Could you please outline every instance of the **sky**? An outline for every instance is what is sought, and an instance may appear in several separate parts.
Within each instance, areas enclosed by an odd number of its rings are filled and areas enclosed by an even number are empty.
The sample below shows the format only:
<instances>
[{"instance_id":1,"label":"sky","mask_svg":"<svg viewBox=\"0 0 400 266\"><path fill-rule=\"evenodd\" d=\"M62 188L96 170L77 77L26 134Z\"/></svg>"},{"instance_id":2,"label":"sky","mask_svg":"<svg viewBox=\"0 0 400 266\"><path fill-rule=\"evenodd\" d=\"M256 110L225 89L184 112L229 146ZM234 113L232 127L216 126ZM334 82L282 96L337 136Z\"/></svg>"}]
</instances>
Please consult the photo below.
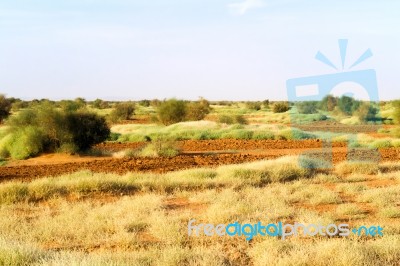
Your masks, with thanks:
<instances>
[{"instance_id":1,"label":"sky","mask_svg":"<svg viewBox=\"0 0 400 266\"><path fill-rule=\"evenodd\" d=\"M379 96L382 100L400 98L399 80L400 60L400 1L390 0L383 1L313 0L304 1L290 0L96 0L0 0L0 93L28 100L46 98L55 100L82 97L88 100L99 98L110 100L128 100L176 98L193 100L203 97L210 100L284 100L288 98L286 83L288 79L338 73L349 71L348 67L367 49L372 50L373 56L350 70L353 71L372 69L376 71ZM348 39L345 66L342 70L338 39ZM325 55L339 70L332 68L314 58L318 51Z\"/></svg>"}]
</instances>

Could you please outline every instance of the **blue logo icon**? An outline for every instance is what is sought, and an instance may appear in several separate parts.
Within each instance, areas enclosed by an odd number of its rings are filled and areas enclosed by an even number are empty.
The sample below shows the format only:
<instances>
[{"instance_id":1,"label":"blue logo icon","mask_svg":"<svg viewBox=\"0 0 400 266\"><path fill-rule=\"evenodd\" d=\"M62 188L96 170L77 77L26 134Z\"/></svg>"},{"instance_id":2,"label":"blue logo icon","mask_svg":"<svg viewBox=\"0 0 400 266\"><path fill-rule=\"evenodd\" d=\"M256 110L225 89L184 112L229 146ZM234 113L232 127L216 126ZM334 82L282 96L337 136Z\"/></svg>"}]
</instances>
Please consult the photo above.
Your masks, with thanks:
<instances>
[{"instance_id":1,"label":"blue logo icon","mask_svg":"<svg viewBox=\"0 0 400 266\"><path fill-rule=\"evenodd\" d=\"M379 102L378 87L375 69L357 70L351 70L372 56L372 51L368 49L358 57L356 61L350 64L350 67L346 68L346 59L348 39L338 39L340 53L341 63L340 69L325 56L322 52L318 51L315 58L321 62L339 72L331 74L295 78L287 80L286 84L289 103L293 104L301 102L316 101L321 101L325 96L337 94L355 98L363 97L365 102L373 103L377 104ZM328 133L328 137L324 139L320 153L323 154L324 161L327 161L327 166L323 168L331 168L333 156L332 139ZM358 160L355 155L365 152L370 153L368 157L375 161L379 161L380 155L378 151L370 149L365 149L358 148L359 152L353 152L348 151L347 160ZM295 127L298 122L297 118L298 112L290 110L292 127ZM352 143L356 142L356 134L348 134L348 143ZM341 91L336 89L342 84L350 84L348 83L357 85L356 91L352 86L343 87ZM299 157L305 156L309 157L310 152L306 152Z\"/></svg>"}]
</instances>

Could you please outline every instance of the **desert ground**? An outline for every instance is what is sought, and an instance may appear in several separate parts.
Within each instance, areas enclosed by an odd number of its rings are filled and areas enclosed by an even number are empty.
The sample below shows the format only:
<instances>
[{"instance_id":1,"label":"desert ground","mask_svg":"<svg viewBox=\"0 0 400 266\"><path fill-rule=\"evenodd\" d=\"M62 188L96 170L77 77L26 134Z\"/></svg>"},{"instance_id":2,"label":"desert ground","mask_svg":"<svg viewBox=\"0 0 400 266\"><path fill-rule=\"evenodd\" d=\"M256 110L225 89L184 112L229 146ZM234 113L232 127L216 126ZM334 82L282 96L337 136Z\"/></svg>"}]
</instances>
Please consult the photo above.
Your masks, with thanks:
<instances>
[{"instance_id":1,"label":"desert ground","mask_svg":"<svg viewBox=\"0 0 400 266\"><path fill-rule=\"evenodd\" d=\"M278 112L274 112L274 103L254 104L242 102L211 102L207 114L197 121L184 120L164 124L154 118L160 115L157 105L135 102L131 117L108 122L111 134L109 138L83 151L43 150L18 160L19 153L12 149L18 142L10 142L13 126L8 120L0 126L0 151L3 144L3 157L0 161L0 265L400 265L400 137L395 119L396 105L390 102L380 104L381 123L364 121L356 114L345 114L336 109L331 112L319 110L309 114L292 113L296 106ZM249 240L242 236L188 236L188 222L194 218L197 223L214 224L272 222L296 223L349 224L350 228L364 226L379 226L383 228L383 236L360 235L340 236L291 236L283 240L276 237L258 235ZM85 109L108 118L116 107L112 103L105 108L96 108L92 102L85 102ZM10 120L30 107L22 107L11 112Z\"/></svg>"}]
</instances>

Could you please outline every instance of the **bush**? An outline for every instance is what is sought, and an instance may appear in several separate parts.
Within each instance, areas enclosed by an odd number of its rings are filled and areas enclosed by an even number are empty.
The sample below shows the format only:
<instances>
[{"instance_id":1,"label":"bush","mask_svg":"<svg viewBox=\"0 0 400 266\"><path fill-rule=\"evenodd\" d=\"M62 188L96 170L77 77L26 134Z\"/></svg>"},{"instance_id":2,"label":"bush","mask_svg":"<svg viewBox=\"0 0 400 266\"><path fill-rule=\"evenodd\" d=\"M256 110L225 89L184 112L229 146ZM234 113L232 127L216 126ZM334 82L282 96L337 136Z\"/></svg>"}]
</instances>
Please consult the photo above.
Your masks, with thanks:
<instances>
[{"instance_id":1,"label":"bush","mask_svg":"<svg viewBox=\"0 0 400 266\"><path fill-rule=\"evenodd\" d=\"M104 101L100 99L95 99L97 100L93 101L92 106L93 108L100 109L104 109L109 108L109 105L107 101Z\"/></svg>"},{"instance_id":2,"label":"bush","mask_svg":"<svg viewBox=\"0 0 400 266\"><path fill-rule=\"evenodd\" d=\"M144 107L150 107L151 103L151 101L149 100L141 100L137 103L140 105Z\"/></svg>"},{"instance_id":3,"label":"bush","mask_svg":"<svg viewBox=\"0 0 400 266\"><path fill-rule=\"evenodd\" d=\"M123 120L127 120L131 119L133 114L134 114L135 108L135 107L134 103L130 102L124 102L120 103L117 103L114 108L110 115L111 121L116 122L122 121Z\"/></svg>"},{"instance_id":4,"label":"bush","mask_svg":"<svg viewBox=\"0 0 400 266\"><path fill-rule=\"evenodd\" d=\"M157 113L159 121L165 125L169 125L180 122L184 121L186 117L187 113L187 103L181 100L174 99L170 99L162 102L157 108Z\"/></svg>"},{"instance_id":5,"label":"bush","mask_svg":"<svg viewBox=\"0 0 400 266\"><path fill-rule=\"evenodd\" d=\"M5 148L10 156L14 159L25 159L36 155L43 151L44 146L45 138L44 134L37 128L32 126L28 126L20 129L13 133L12 137L8 139L8 143L5 143Z\"/></svg>"},{"instance_id":6,"label":"bush","mask_svg":"<svg viewBox=\"0 0 400 266\"><path fill-rule=\"evenodd\" d=\"M361 103L362 102L358 101L351 97L344 95L338 99L338 106L341 111L345 114L347 115L351 115L360 107Z\"/></svg>"},{"instance_id":7,"label":"bush","mask_svg":"<svg viewBox=\"0 0 400 266\"><path fill-rule=\"evenodd\" d=\"M9 132L7 136L0 141L0 150L3 155L9 155L15 159L23 159L34 156L43 151L53 152L62 150L71 152L82 151L89 148L93 145L106 140L110 133L109 129L104 118L100 117L95 114L89 113L83 111L77 112L62 112L46 104L39 105L35 108L21 111L18 115L7 121L9 128Z\"/></svg>"},{"instance_id":8,"label":"bush","mask_svg":"<svg viewBox=\"0 0 400 266\"><path fill-rule=\"evenodd\" d=\"M5 96L0 94L0 123L1 125L2 121L10 115L10 113L12 105L11 101L9 99L5 98Z\"/></svg>"},{"instance_id":9,"label":"bush","mask_svg":"<svg viewBox=\"0 0 400 266\"><path fill-rule=\"evenodd\" d=\"M261 109L261 105L262 106L260 102L246 102L246 108L248 109L257 111Z\"/></svg>"},{"instance_id":10,"label":"bush","mask_svg":"<svg viewBox=\"0 0 400 266\"><path fill-rule=\"evenodd\" d=\"M280 113L287 112L289 110L289 106L288 103L275 103L272 108L272 111L275 113Z\"/></svg>"},{"instance_id":11,"label":"bush","mask_svg":"<svg viewBox=\"0 0 400 266\"><path fill-rule=\"evenodd\" d=\"M304 101L306 102L302 102L296 103L297 111L301 114L312 114L317 113L317 106L318 102L312 101Z\"/></svg>"},{"instance_id":12,"label":"bush","mask_svg":"<svg viewBox=\"0 0 400 266\"><path fill-rule=\"evenodd\" d=\"M210 113L211 109L210 105L208 101L202 98L200 100L196 102L192 102L188 104L187 109L186 120L191 121L196 121L203 120L206 116L206 115Z\"/></svg>"},{"instance_id":13,"label":"bush","mask_svg":"<svg viewBox=\"0 0 400 266\"><path fill-rule=\"evenodd\" d=\"M110 130L108 127L104 118L92 113L87 113L79 112L77 113L73 113L67 114L66 118L66 122L68 126L68 130L72 136L72 142L80 151L85 150L89 148L93 145L100 143L108 138L110 134Z\"/></svg>"},{"instance_id":14,"label":"bush","mask_svg":"<svg viewBox=\"0 0 400 266\"><path fill-rule=\"evenodd\" d=\"M159 139L147 145L137 153L136 152L136 156L143 157L171 157L179 155L180 151L177 147L175 143L171 141L167 141Z\"/></svg>"},{"instance_id":15,"label":"bush","mask_svg":"<svg viewBox=\"0 0 400 266\"><path fill-rule=\"evenodd\" d=\"M377 119L376 114L377 116L378 110L378 109L371 104L373 103L363 103L358 109L358 110L353 113L358 117L360 121L365 122L372 121L376 121Z\"/></svg>"},{"instance_id":16,"label":"bush","mask_svg":"<svg viewBox=\"0 0 400 266\"><path fill-rule=\"evenodd\" d=\"M337 98L331 95L328 95L324 97L319 104L319 109L325 111L333 111L337 105Z\"/></svg>"},{"instance_id":17,"label":"bush","mask_svg":"<svg viewBox=\"0 0 400 266\"><path fill-rule=\"evenodd\" d=\"M400 100L397 100L392 103L392 104L394 108L393 117L394 121L396 124L400 124Z\"/></svg>"}]
</instances>

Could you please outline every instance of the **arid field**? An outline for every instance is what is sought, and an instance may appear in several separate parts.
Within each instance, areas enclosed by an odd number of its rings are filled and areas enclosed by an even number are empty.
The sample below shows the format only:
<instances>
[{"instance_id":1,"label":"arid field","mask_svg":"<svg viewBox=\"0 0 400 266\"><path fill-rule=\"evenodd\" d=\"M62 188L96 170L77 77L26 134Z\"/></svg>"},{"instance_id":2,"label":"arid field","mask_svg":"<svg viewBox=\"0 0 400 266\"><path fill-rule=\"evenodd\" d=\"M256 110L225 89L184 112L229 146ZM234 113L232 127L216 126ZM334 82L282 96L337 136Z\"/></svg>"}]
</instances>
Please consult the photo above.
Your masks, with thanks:
<instances>
[{"instance_id":1,"label":"arid field","mask_svg":"<svg viewBox=\"0 0 400 266\"><path fill-rule=\"evenodd\" d=\"M95 107L93 102L86 102L75 111L66 111L66 116L86 112L105 118L110 129L107 139L95 142L89 148L77 149L67 133L59 134L49 130L58 128L55 117L61 119L65 106L53 102L54 117L47 111L42 114L48 121L42 126L41 108L33 105L14 108L0 130L0 265L400 265L400 137L396 120L396 104L389 102L380 104L381 123L370 122L359 113L345 114L337 110L331 112L319 110L309 114L294 113L295 104L282 111L276 110L273 103L215 102L209 104L207 111L197 119L185 119L163 123L159 105L132 103L133 109L128 117L114 118L118 103L111 103L104 108ZM261 223L348 224L350 228L377 226L383 227L383 235L352 234L343 237L338 234L309 236L300 233L286 238L257 235L248 241L245 236L189 235L188 222L193 219L199 224ZM31 110L39 122L30 124L24 118L25 110ZM40 138L39 146L32 145Z\"/></svg>"}]
</instances>

